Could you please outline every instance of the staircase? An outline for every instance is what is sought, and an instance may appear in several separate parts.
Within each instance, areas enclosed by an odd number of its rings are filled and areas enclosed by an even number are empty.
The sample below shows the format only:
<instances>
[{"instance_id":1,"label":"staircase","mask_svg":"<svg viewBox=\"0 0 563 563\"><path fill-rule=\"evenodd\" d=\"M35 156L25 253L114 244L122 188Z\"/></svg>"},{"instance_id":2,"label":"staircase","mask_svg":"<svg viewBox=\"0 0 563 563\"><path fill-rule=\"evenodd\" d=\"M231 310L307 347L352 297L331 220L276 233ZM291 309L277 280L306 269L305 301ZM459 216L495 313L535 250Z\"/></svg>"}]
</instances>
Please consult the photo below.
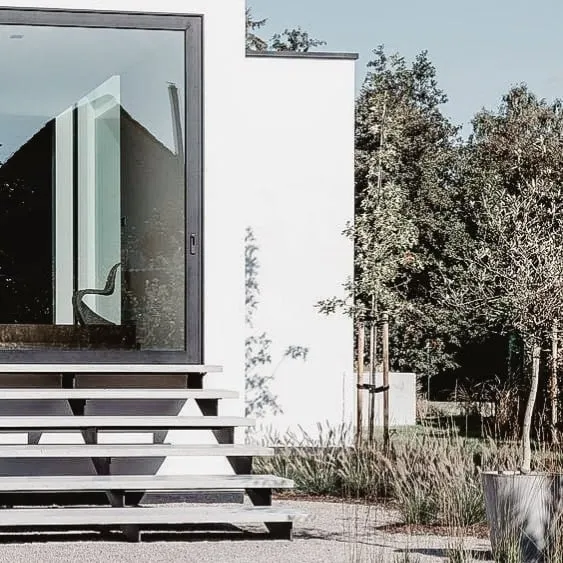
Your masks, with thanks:
<instances>
[{"instance_id":1,"label":"staircase","mask_svg":"<svg viewBox=\"0 0 563 563\"><path fill-rule=\"evenodd\" d=\"M252 475L252 457L273 455L272 449L235 443L235 428L253 426L254 421L240 417L219 416L219 401L237 398L235 392L202 388L206 373L222 371L219 367L176 365L76 365L2 364L0 370L4 376L14 376L14 384L25 374L26 384L35 376L48 376L58 383L58 387L0 388L0 404L13 408L0 407L0 519L0 529L56 527L111 530L120 529L128 541L139 541L142 530L161 526L181 528L186 525L264 524L272 539L291 539L293 522L304 516L299 512L272 506L272 490L292 488L293 482L273 475ZM131 415L140 400L156 405L177 402L195 401L201 412L201 416ZM227 459L233 471L224 475L189 475L189 458L212 458L219 456ZM185 457L187 474L183 475L138 474L139 464L151 460L158 466L160 461L175 456ZM181 494L191 496L233 494L241 500L243 492L249 501L236 504L171 504L166 502ZM188 433L198 430L210 430L214 440L208 444L167 444L167 434L171 429ZM31 407L23 409L20 405L39 405L44 401L55 401L67 415L34 416ZM125 444L108 442L108 433L152 434L152 443L142 443L136 438ZM88 406L93 402L123 406L124 414L92 415ZM116 460L128 462L135 470L126 475L111 471ZM27 443L7 443L6 434L27 434ZM57 460L60 474L41 474L42 467ZM90 474L76 473L76 460L89 461ZM157 492L160 504L141 504L143 496ZM3 467L18 459L20 472L9 472ZM49 443L42 443L41 438L47 431L50 436ZM108 376L120 386L108 386ZM4 416L7 412L17 412L17 416ZM52 440L52 433L64 438ZM162 388L163 382L174 383ZM70 434L73 443L66 443Z\"/></svg>"}]
</instances>

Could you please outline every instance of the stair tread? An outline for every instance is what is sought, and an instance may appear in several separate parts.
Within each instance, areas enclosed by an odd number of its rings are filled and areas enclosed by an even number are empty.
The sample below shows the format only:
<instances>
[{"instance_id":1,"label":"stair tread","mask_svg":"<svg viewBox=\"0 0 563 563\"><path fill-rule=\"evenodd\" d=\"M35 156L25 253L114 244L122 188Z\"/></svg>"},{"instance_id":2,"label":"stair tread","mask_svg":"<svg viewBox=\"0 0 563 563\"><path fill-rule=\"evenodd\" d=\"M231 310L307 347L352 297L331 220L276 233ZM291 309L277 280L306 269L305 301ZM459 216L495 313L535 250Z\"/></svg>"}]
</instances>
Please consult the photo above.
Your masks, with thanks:
<instances>
[{"instance_id":1,"label":"stair tread","mask_svg":"<svg viewBox=\"0 0 563 563\"><path fill-rule=\"evenodd\" d=\"M168 428L180 429L195 428L200 428L204 429L226 427L247 427L255 425L255 421L244 417L212 416L132 416L127 415L123 416L14 416L0 417L0 430L27 430L31 429L57 431L72 429L95 428L108 430Z\"/></svg>"},{"instance_id":2,"label":"stair tread","mask_svg":"<svg viewBox=\"0 0 563 563\"><path fill-rule=\"evenodd\" d=\"M277 489L293 488L294 484L291 480L271 475L109 475L61 476L35 476L14 476L0 477L0 491L18 492L77 491L118 490L136 491L195 490L208 490L260 488Z\"/></svg>"},{"instance_id":3,"label":"stair tread","mask_svg":"<svg viewBox=\"0 0 563 563\"><path fill-rule=\"evenodd\" d=\"M63 400L70 399L99 399L103 400L114 399L221 399L238 398L238 393L234 391L219 389L169 389L157 388L153 389L143 388L115 389L61 389L57 388L51 389L39 389L28 388L24 389L0 389L0 400L12 400L59 399Z\"/></svg>"},{"instance_id":4,"label":"stair tread","mask_svg":"<svg viewBox=\"0 0 563 563\"><path fill-rule=\"evenodd\" d=\"M124 458L184 456L197 456L201 457L216 456L236 457L241 456L249 457L270 456L274 454L274 449L259 446L220 444L188 445L176 444L41 444L37 445L0 445L0 458L91 458L95 457Z\"/></svg>"},{"instance_id":5,"label":"stair tread","mask_svg":"<svg viewBox=\"0 0 563 563\"><path fill-rule=\"evenodd\" d=\"M23 363L13 364L0 364L0 374L29 374L33 373L38 374L45 374L49 373L62 374L66 373L77 374L111 374L128 375L151 374L181 374L204 373L219 373L223 371L221 366L213 365L169 364L100 364L93 363L83 364L27 364Z\"/></svg>"},{"instance_id":6,"label":"stair tread","mask_svg":"<svg viewBox=\"0 0 563 563\"><path fill-rule=\"evenodd\" d=\"M199 524L208 523L217 524L279 522L292 522L303 519L307 516L300 511L283 507L215 506L197 506L165 507L85 508L0 509L0 526L33 526L90 525L155 524Z\"/></svg>"}]
</instances>

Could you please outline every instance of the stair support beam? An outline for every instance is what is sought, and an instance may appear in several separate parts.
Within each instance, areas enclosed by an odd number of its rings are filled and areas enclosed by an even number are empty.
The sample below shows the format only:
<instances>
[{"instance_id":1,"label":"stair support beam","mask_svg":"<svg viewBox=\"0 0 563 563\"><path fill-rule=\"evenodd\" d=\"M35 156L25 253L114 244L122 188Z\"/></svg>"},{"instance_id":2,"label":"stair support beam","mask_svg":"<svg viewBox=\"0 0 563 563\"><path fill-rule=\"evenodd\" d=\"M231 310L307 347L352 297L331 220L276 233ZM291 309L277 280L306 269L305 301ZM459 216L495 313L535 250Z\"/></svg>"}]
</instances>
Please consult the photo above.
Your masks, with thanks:
<instances>
[{"instance_id":1,"label":"stair support beam","mask_svg":"<svg viewBox=\"0 0 563 563\"><path fill-rule=\"evenodd\" d=\"M226 457L233 470L236 475L246 475L252 473L252 462L253 458L249 456L239 456L235 457Z\"/></svg>"},{"instance_id":2,"label":"stair support beam","mask_svg":"<svg viewBox=\"0 0 563 563\"><path fill-rule=\"evenodd\" d=\"M293 522L264 522L265 525L269 532L271 538L278 540L291 540L292 536ZM247 493L250 500L254 506L272 506L272 489L248 489Z\"/></svg>"}]
</instances>

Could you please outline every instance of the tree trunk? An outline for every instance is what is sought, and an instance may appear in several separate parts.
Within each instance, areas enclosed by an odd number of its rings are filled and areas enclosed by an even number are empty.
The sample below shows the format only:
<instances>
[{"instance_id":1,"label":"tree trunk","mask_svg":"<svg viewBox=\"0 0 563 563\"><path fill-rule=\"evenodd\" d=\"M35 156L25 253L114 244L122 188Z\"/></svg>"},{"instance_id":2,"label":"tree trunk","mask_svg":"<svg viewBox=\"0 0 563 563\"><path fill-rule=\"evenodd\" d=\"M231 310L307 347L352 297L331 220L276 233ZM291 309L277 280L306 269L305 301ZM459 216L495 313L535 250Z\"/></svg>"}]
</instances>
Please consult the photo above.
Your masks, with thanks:
<instances>
[{"instance_id":1,"label":"tree trunk","mask_svg":"<svg viewBox=\"0 0 563 563\"><path fill-rule=\"evenodd\" d=\"M558 429L558 413L559 409L558 398L559 393L558 386L558 320L557 318L553 320L552 337L552 355L551 359L550 388L551 434L552 442L556 444L559 442Z\"/></svg>"},{"instance_id":2,"label":"tree trunk","mask_svg":"<svg viewBox=\"0 0 563 563\"><path fill-rule=\"evenodd\" d=\"M522 461L521 472L526 474L531 472L531 430L532 418L538 390L540 365L540 359L541 347L538 339L534 338L532 342L532 364L531 385L522 428Z\"/></svg>"}]
</instances>

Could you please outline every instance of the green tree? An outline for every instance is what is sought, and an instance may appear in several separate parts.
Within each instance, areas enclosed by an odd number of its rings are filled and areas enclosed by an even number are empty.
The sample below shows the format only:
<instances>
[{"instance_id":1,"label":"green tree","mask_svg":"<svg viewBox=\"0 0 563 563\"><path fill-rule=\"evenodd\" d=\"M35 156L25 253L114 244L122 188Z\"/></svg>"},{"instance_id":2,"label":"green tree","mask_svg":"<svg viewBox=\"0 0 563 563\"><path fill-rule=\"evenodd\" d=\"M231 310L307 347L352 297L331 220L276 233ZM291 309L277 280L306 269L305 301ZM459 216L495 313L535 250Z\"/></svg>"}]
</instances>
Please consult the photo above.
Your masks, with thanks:
<instances>
[{"instance_id":1,"label":"green tree","mask_svg":"<svg viewBox=\"0 0 563 563\"><path fill-rule=\"evenodd\" d=\"M475 226L475 244L461 253L459 263L466 273L459 284L452 284L445 298L473 323L492 331L516 335L524 345L527 361L530 390L523 427L523 448L522 471L530 471L530 429L539 380L542 346L551 336L553 323L561 314L563 298L563 104L558 100L552 103L539 99L523 85L509 90L497 112L482 111L474 118L473 125L474 131L468 143L465 176L471 198L467 209Z\"/></svg>"},{"instance_id":2,"label":"green tree","mask_svg":"<svg viewBox=\"0 0 563 563\"><path fill-rule=\"evenodd\" d=\"M322 40L312 38L307 31L306 33L299 27L295 29L286 29L282 34L274 34L270 42L271 50L278 51L309 52L310 50L320 46L326 45L326 42Z\"/></svg>"},{"instance_id":3,"label":"green tree","mask_svg":"<svg viewBox=\"0 0 563 563\"><path fill-rule=\"evenodd\" d=\"M255 33L267 24L267 19L258 20L254 19L251 8L246 8L246 46L247 50L258 51L263 51L268 49L268 43Z\"/></svg>"},{"instance_id":4,"label":"green tree","mask_svg":"<svg viewBox=\"0 0 563 563\"><path fill-rule=\"evenodd\" d=\"M461 329L458 318L453 318L441 303L439 288L447 277L454 277L457 265L453 259L460 245L469 244L469 238L464 220L458 211L463 192L458 170L461 151L457 137L457 130L442 113L441 107L448 100L437 84L435 69L424 52L420 53L410 65L399 55L386 56L383 47L378 47L368 68L368 74L357 101L356 122L356 219L346 233L354 239L356 256L355 277L347 287L354 296L351 311L362 316L370 316L372 307L376 313L386 310L391 314L391 361L393 369L432 375L453 367ZM322 310L327 312L342 304L335 300L322 302Z\"/></svg>"},{"instance_id":5,"label":"green tree","mask_svg":"<svg viewBox=\"0 0 563 563\"><path fill-rule=\"evenodd\" d=\"M305 31L298 27L294 29L285 29L281 34L276 32L270 40L265 40L256 33L265 26L268 20L264 19L258 20L254 18L251 7L246 9L246 49L253 51L276 51L309 52L310 50L320 46L326 45L325 41L313 38Z\"/></svg>"}]
</instances>

